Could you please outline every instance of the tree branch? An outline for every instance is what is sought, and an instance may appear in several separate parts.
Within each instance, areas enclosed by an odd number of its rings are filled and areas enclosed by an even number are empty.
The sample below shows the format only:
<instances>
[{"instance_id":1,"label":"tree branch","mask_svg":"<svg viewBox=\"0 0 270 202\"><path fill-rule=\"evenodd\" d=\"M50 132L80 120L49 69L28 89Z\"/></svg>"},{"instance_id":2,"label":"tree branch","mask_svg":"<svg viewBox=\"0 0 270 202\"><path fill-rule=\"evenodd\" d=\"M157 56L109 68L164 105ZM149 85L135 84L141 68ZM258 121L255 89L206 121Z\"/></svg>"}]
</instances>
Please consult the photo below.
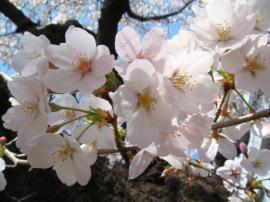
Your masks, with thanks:
<instances>
[{"instance_id":1,"label":"tree branch","mask_svg":"<svg viewBox=\"0 0 270 202\"><path fill-rule=\"evenodd\" d=\"M169 13L164 15L154 16L141 16L135 13L131 10L130 5L127 11L128 16L135 19L140 21L142 22L154 20L160 20L165 19L172 16L179 14L185 10L190 4L194 2L194 0L191 0L189 1L182 7L178 10L174 12Z\"/></svg>"},{"instance_id":2,"label":"tree branch","mask_svg":"<svg viewBox=\"0 0 270 202\"><path fill-rule=\"evenodd\" d=\"M1 36L5 36L10 34L21 33L28 31L35 35L39 36L40 35L44 35L49 39L52 44L57 44L65 42L65 33L69 26L72 25L85 29L86 31L95 37L96 37L96 34L92 31L85 28L76 20L68 20L63 24L51 24L44 27L40 28L38 24L33 22L29 18L25 16L23 12L7 0L3 0L1 1L0 12L1 12L14 23L17 27L16 31Z\"/></svg>"},{"instance_id":3,"label":"tree branch","mask_svg":"<svg viewBox=\"0 0 270 202\"><path fill-rule=\"evenodd\" d=\"M214 123L211 125L211 129L213 130L221 128L223 128L236 125L247 122L255 120L262 118L265 118L270 117L270 107L269 109L265 109L260 111L243 116L228 120Z\"/></svg>"},{"instance_id":4,"label":"tree branch","mask_svg":"<svg viewBox=\"0 0 270 202\"><path fill-rule=\"evenodd\" d=\"M21 30L23 30L37 26L37 23L34 22L30 19L24 15L24 13L11 3L7 0L1 0L0 12L1 12L14 23L17 27L16 32L21 32Z\"/></svg>"},{"instance_id":5,"label":"tree branch","mask_svg":"<svg viewBox=\"0 0 270 202\"><path fill-rule=\"evenodd\" d=\"M20 159L16 157L16 154L12 152L6 148L5 147L4 155L11 161L12 161L13 164L11 165L7 165L7 167L14 168L18 166L19 165L24 166L28 166L29 164L27 160Z\"/></svg>"}]
</instances>

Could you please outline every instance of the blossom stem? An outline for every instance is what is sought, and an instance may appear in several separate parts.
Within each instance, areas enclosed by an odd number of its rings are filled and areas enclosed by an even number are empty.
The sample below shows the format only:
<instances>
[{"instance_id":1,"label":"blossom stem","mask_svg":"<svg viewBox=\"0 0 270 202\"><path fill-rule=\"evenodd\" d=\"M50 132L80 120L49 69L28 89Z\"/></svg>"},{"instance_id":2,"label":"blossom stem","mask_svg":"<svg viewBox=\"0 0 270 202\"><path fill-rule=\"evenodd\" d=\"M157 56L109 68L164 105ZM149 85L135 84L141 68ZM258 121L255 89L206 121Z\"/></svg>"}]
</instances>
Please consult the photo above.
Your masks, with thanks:
<instances>
[{"instance_id":1,"label":"blossom stem","mask_svg":"<svg viewBox=\"0 0 270 202\"><path fill-rule=\"evenodd\" d=\"M88 114L80 116L79 116L75 118L62 123L63 124L58 125L59 128L63 126L73 122L80 119L88 116Z\"/></svg>"},{"instance_id":2,"label":"blossom stem","mask_svg":"<svg viewBox=\"0 0 270 202\"><path fill-rule=\"evenodd\" d=\"M216 114L213 122L215 122L213 123L217 122L218 119L222 111L222 107L225 102L226 98L227 97L230 90L229 88L229 90L225 90L219 103L218 104Z\"/></svg>"},{"instance_id":3,"label":"blossom stem","mask_svg":"<svg viewBox=\"0 0 270 202\"><path fill-rule=\"evenodd\" d=\"M256 112L255 108L249 104L241 93L235 88L234 91L235 89L235 91L246 105L249 109L250 112L252 113Z\"/></svg>"},{"instance_id":4,"label":"blossom stem","mask_svg":"<svg viewBox=\"0 0 270 202\"><path fill-rule=\"evenodd\" d=\"M78 140L79 142L79 140L82 136L94 123L92 122L88 124L76 138Z\"/></svg>"},{"instance_id":5,"label":"blossom stem","mask_svg":"<svg viewBox=\"0 0 270 202\"><path fill-rule=\"evenodd\" d=\"M124 160L127 166L129 166L129 159L126 151L123 146L121 142L119 133L117 125L117 117L115 114L114 116L111 123L113 127L114 131L114 133L116 145Z\"/></svg>"},{"instance_id":6,"label":"blossom stem","mask_svg":"<svg viewBox=\"0 0 270 202\"><path fill-rule=\"evenodd\" d=\"M77 111L89 114L90 112L91 111L87 110L76 108L69 107L57 105L55 104L51 104L52 108L55 107L57 109L63 109L68 110Z\"/></svg>"}]
</instances>

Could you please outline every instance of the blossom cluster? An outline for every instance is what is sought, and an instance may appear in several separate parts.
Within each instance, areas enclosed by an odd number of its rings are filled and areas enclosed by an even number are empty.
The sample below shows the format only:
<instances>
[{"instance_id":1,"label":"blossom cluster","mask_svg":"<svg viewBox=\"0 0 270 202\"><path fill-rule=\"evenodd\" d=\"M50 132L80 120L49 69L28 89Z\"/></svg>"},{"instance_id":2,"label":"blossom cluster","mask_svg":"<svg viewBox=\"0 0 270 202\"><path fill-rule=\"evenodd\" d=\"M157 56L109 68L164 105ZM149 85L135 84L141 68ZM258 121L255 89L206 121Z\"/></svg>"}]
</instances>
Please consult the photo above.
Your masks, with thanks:
<instances>
[{"instance_id":1,"label":"blossom cluster","mask_svg":"<svg viewBox=\"0 0 270 202\"><path fill-rule=\"evenodd\" d=\"M73 26L69 27L65 35L65 43L53 46L45 36L36 36L26 32L22 39L23 48L14 57L11 65L18 74L12 81L8 82L8 87L13 97L10 100L13 105L2 118L6 128L16 131L18 135L16 145L25 154L32 168L53 168L61 181L67 185L72 185L77 182L85 186L91 178L91 170L100 150L117 148L121 150L122 145L135 145L140 151L131 159L128 178L133 179L142 174L154 158L158 157L168 162L174 170L189 170L193 175L208 176L215 173L223 178L225 187L237 198L255 198L257 189L267 191L261 180L270 174L270 164L268 158L270 150L266 149L260 150L253 147L248 148L242 142L239 155L237 142L248 131L261 138L270 137L269 119L262 119L224 128L210 128L213 122L228 120L241 115L247 111L254 112L254 108L247 102L241 93L261 90L269 96L270 57L269 35L270 27L269 4L267 0L213 0L205 2L204 7L194 6L195 17L190 22L189 29L180 31L172 39L168 39L165 31L161 28L154 28L142 37L131 27L126 27L117 33L114 46L120 58L116 61L106 46L96 44L94 37L84 30ZM218 153L228 159L222 167L217 167L215 160ZM120 130L124 131L124 141L120 140ZM232 103L240 100L236 107Z\"/></svg>"}]
</instances>

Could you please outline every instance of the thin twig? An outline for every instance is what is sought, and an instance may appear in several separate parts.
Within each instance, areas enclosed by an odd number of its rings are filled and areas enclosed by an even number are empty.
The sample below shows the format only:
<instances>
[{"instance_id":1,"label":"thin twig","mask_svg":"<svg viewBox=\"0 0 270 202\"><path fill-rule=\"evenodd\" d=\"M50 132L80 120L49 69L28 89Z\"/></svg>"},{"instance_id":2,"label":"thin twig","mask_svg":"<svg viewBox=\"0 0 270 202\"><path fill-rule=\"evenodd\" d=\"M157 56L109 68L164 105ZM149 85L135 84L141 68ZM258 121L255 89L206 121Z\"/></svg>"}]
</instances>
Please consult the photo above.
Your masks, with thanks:
<instances>
[{"instance_id":1,"label":"thin twig","mask_svg":"<svg viewBox=\"0 0 270 202\"><path fill-rule=\"evenodd\" d=\"M10 168L14 168L18 166L18 165L23 166L28 166L29 164L27 160L19 159L17 158L15 153L11 152L9 149L5 148L4 154L9 160L13 162L13 164L11 165L5 165Z\"/></svg>"},{"instance_id":2,"label":"thin twig","mask_svg":"<svg viewBox=\"0 0 270 202\"><path fill-rule=\"evenodd\" d=\"M115 115L112 120L112 123L111 123L113 127L114 131L114 134L116 145L124 160L127 166L129 166L129 159L127 153L127 152L124 148L121 142L121 141L117 125L117 116Z\"/></svg>"},{"instance_id":3,"label":"thin twig","mask_svg":"<svg viewBox=\"0 0 270 202\"><path fill-rule=\"evenodd\" d=\"M217 122L218 118L219 118L222 111L222 107L225 101L228 94L229 90L224 90L224 92L219 103L218 104L216 114L213 122L215 122L213 123Z\"/></svg>"},{"instance_id":4,"label":"thin twig","mask_svg":"<svg viewBox=\"0 0 270 202\"><path fill-rule=\"evenodd\" d=\"M211 125L211 129L213 130L221 128L223 128L236 125L247 122L255 120L262 118L265 118L270 117L270 107L269 109L265 109L260 111L243 116L228 120L214 123Z\"/></svg>"}]
</instances>

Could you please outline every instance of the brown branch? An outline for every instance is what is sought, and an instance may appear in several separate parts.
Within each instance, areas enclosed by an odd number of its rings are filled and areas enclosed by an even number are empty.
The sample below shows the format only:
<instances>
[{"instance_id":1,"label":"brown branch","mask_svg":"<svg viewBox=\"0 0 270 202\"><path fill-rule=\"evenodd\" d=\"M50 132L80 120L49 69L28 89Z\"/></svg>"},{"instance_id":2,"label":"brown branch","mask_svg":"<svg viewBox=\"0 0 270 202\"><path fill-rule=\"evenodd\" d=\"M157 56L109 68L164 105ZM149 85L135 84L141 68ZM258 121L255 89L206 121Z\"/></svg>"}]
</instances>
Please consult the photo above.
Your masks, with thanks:
<instances>
[{"instance_id":1,"label":"brown branch","mask_svg":"<svg viewBox=\"0 0 270 202\"><path fill-rule=\"evenodd\" d=\"M177 11L162 15L154 16L141 16L133 12L130 7L128 8L127 13L129 17L133 18L142 22L148 21L152 21L165 19L172 16L182 13L190 4L194 2L194 0L191 0L189 1L182 7L178 10Z\"/></svg>"},{"instance_id":2,"label":"brown branch","mask_svg":"<svg viewBox=\"0 0 270 202\"><path fill-rule=\"evenodd\" d=\"M10 2L7 0L1 0L0 12L1 12L14 23L17 27L16 31L18 32L22 32L20 31L23 30L33 27L35 27L38 25L30 19L24 15L25 14Z\"/></svg>"},{"instance_id":3,"label":"brown branch","mask_svg":"<svg viewBox=\"0 0 270 202\"><path fill-rule=\"evenodd\" d=\"M269 109L265 109L260 111L243 116L228 120L214 123L211 125L211 129L213 130L221 128L223 128L236 125L247 122L255 120L262 118L265 118L270 117L270 107Z\"/></svg>"},{"instance_id":4,"label":"brown branch","mask_svg":"<svg viewBox=\"0 0 270 202\"><path fill-rule=\"evenodd\" d=\"M65 42L65 33L69 26L72 25L85 29L86 31L95 37L96 37L96 34L92 31L85 28L76 20L67 20L65 23L61 24L53 24L47 25L41 28L40 28L38 24L31 21L28 17L24 15L24 13L10 2L7 0L3 0L1 1L0 12L1 12L14 23L17 27L17 29L13 32L2 35L2 36L6 36L12 34L18 33L22 33L26 31L28 31L35 35L39 36L40 35L44 35L49 39L52 44L57 44Z\"/></svg>"},{"instance_id":5,"label":"brown branch","mask_svg":"<svg viewBox=\"0 0 270 202\"><path fill-rule=\"evenodd\" d=\"M219 103L218 104L216 114L213 122L215 122L213 123L217 122L218 118L219 118L222 111L222 107L225 101L228 94L229 90L224 90L223 94Z\"/></svg>"},{"instance_id":6,"label":"brown branch","mask_svg":"<svg viewBox=\"0 0 270 202\"><path fill-rule=\"evenodd\" d=\"M102 155L107 154L111 154L120 152L119 149L99 149L98 152L98 154ZM122 150L127 151L136 151L140 149L136 146L122 146Z\"/></svg>"},{"instance_id":7,"label":"brown branch","mask_svg":"<svg viewBox=\"0 0 270 202\"><path fill-rule=\"evenodd\" d=\"M129 159L127 154L127 150L125 150L122 144L119 133L117 125L117 116L115 115L112 120L112 123L111 123L113 127L114 133L115 141L117 148L122 156L125 162L127 167L129 166Z\"/></svg>"},{"instance_id":8,"label":"brown branch","mask_svg":"<svg viewBox=\"0 0 270 202\"><path fill-rule=\"evenodd\" d=\"M12 161L13 164L11 165L7 165L7 167L14 168L18 166L18 165L23 166L29 166L29 164L27 160L20 159L16 157L16 154L12 152L6 148L5 147L4 155L11 161Z\"/></svg>"}]
</instances>

